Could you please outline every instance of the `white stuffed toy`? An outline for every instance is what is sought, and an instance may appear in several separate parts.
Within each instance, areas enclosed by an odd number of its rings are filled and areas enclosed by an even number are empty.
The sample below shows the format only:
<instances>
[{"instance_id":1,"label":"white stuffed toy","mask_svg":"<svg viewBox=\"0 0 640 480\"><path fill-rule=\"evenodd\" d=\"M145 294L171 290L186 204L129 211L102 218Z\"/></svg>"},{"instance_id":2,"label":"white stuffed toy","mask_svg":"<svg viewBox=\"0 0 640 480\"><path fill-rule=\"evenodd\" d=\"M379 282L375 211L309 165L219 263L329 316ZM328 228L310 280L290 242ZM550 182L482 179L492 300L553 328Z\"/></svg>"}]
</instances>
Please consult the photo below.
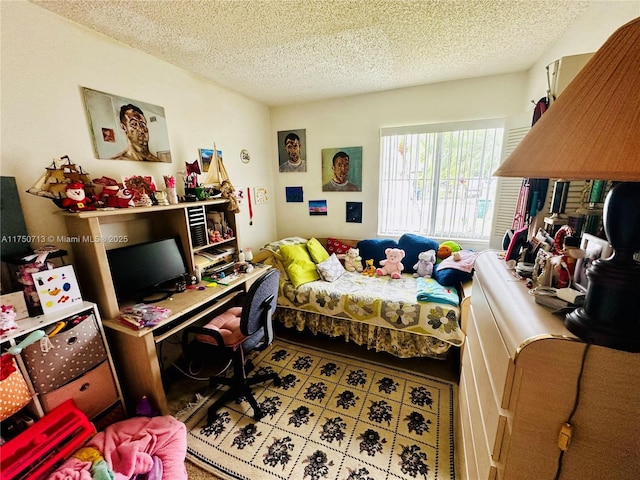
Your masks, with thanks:
<instances>
[{"instance_id":1,"label":"white stuffed toy","mask_svg":"<svg viewBox=\"0 0 640 480\"><path fill-rule=\"evenodd\" d=\"M434 264L436 263L436 254L435 250L430 250L422 252L418 255L418 262L412 267L416 272L412 275L415 277L420 277L431 278L433 271Z\"/></svg>"},{"instance_id":2,"label":"white stuffed toy","mask_svg":"<svg viewBox=\"0 0 640 480\"><path fill-rule=\"evenodd\" d=\"M350 272L354 272L355 271L359 272L359 273L363 271L362 259L359 253L359 249L355 248L350 248L346 254L344 259L345 261L345 269Z\"/></svg>"},{"instance_id":3,"label":"white stuffed toy","mask_svg":"<svg viewBox=\"0 0 640 480\"><path fill-rule=\"evenodd\" d=\"M379 276L389 275L393 279L399 279L404 268L402 261L405 255L405 251L397 248L385 248L386 259L380 261L381 267L376 270L376 274Z\"/></svg>"}]
</instances>

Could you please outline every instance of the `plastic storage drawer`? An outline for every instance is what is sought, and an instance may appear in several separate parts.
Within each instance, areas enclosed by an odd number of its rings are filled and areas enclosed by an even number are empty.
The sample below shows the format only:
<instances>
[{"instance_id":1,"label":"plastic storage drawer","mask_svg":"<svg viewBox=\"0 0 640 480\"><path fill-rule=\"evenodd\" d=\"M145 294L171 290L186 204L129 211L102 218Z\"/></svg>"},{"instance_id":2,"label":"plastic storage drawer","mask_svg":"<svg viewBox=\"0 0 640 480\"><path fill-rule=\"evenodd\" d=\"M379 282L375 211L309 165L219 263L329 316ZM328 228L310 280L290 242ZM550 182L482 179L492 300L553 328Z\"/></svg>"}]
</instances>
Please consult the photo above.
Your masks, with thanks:
<instances>
[{"instance_id":1,"label":"plastic storage drawer","mask_svg":"<svg viewBox=\"0 0 640 480\"><path fill-rule=\"evenodd\" d=\"M77 325L50 338L51 345L46 352L41 347L40 343L35 343L23 350L22 355L35 390L41 394L48 393L69 382L106 360L107 356L106 350L93 314L85 314L68 318L66 323L78 321Z\"/></svg>"},{"instance_id":2,"label":"plastic storage drawer","mask_svg":"<svg viewBox=\"0 0 640 480\"><path fill-rule=\"evenodd\" d=\"M41 396L40 400L44 410L48 412L68 399L73 399L79 409L83 411L90 419L108 408L118 400L118 393L113 378L109 363L106 361L99 366L66 385Z\"/></svg>"}]
</instances>

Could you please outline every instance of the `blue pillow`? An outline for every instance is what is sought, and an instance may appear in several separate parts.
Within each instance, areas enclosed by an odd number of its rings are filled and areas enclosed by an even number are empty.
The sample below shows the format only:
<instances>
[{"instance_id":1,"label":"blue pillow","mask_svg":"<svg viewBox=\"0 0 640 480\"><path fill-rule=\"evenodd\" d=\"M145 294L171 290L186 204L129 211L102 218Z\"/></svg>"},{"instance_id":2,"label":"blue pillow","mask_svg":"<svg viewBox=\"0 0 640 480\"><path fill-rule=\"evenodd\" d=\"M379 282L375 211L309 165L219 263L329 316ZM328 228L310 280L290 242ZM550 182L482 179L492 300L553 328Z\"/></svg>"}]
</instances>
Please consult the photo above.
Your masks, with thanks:
<instances>
[{"instance_id":1,"label":"blue pillow","mask_svg":"<svg viewBox=\"0 0 640 480\"><path fill-rule=\"evenodd\" d=\"M405 256L402 261L404 268L404 273L414 273L413 266L417 263L419 254L424 251L433 250L437 253L439 243L434 239L411 233L405 233L400 238L398 242L398 248L405 250Z\"/></svg>"},{"instance_id":2,"label":"blue pillow","mask_svg":"<svg viewBox=\"0 0 640 480\"><path fill-rule=\"evenodd\" d=\"M385 249L388 248L398 248L398 245L396 241L392 239L366 239L358 242L357 247L364 264L367 259L374 259L374 265L376 268L380 266L380 261L386 258Z\"/></svg>"},{"instance_id":3,"label":"blue pillow","mask_svg":"<svg viewBox=\"0 0 640 480\"><path fill-rule=\"evenodd\" d=\"M473 276L473 272L469 273L458 269L452 268L447 268L438 270L434 268L432 278L434 278L440 285L448 287L457 287L461 283L471 280Z\"/></svg>"}]
</instances>

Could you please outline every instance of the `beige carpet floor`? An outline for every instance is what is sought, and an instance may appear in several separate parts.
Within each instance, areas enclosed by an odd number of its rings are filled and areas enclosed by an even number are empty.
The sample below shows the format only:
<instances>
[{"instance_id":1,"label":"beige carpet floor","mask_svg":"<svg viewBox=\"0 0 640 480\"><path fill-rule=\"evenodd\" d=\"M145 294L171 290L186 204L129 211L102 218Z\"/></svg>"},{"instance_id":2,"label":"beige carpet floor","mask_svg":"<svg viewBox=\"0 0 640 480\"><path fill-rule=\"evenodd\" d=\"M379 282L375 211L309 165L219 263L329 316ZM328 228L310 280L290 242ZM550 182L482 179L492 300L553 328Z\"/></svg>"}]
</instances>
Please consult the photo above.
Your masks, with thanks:
<instances>
[{"instance_id":1,"label":"beige carpet floor","mask_svg":"<svg viewBox=\"0 0 640 480\"><path fill-rule=\"evenodd\" d=\"M402 359L386 353L378 353L345 341L339 338L333 338L323 335L314 335L308 331L300 332L276 326L277 336L282 338L323 349L329 349L336 353L360 357L364 359L386 364L394 367L406 369L458 384L459 377L459 353L458 349L452 349L447 360L437 360L426 358ZM206 382L198 382L179 375L172 375L168 387L168 398L172 412L177 412L184 408L195 399L196 394L205 395L209 393ZM185 464L190 480L225 480L187 460Z\"/></svg>"}]
</instances>

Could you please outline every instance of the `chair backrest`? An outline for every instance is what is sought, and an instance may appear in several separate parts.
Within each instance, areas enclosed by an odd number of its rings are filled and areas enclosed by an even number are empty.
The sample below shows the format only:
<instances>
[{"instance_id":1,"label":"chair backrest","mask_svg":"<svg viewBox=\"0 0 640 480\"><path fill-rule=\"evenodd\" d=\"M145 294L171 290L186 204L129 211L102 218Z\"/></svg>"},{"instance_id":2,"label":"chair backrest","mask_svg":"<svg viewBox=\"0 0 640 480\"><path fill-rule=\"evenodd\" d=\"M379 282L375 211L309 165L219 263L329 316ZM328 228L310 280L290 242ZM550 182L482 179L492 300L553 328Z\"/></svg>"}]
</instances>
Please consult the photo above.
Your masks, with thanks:
<instances>
[{"instance_id":1,"label":"chair backrest","mask_svg":"<svg viewBox=\"0 0 640 480\"><path fill-rule=\"evenodd\" d=\"M276 308L278 294L279 280L279 271L276 269L271 269L250 286L243 306L240 324L241 331L247 338L243 343L243 349L247 351L258 348L266 348L274 339L272 320L272 316Z\"/></svg>"}]
</instances>

